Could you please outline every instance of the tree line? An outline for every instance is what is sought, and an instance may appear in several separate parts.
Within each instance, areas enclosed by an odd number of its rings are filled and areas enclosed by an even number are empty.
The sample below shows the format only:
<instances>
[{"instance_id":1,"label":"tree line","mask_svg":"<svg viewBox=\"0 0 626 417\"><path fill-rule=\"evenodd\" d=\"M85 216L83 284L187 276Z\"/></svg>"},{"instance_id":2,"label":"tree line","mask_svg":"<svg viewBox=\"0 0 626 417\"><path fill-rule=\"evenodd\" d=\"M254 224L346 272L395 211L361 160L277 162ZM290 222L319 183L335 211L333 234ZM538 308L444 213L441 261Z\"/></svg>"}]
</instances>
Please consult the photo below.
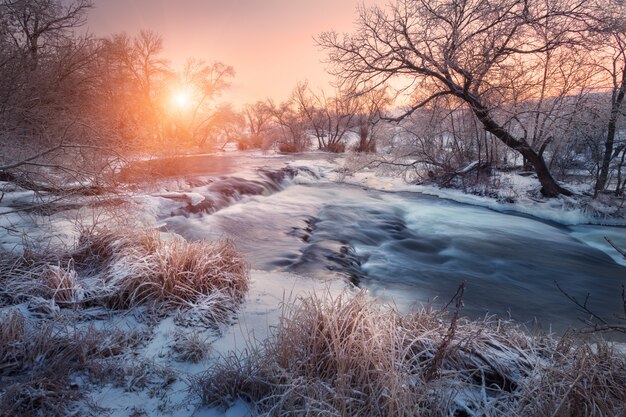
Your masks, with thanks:
<instances>
[{"instance_id":1,"label":"tree line","mask_svg":"<svg viewBox=\"0 0 626 417\"><path fill-rule=\"evenodd\" d=\"M400 0L386 7L360 7L354 32L343 36L331 31L318 35L317 42L327 51L329 70L337 79L333 89L315 90L305 82L298 83L288 98L280 103L267 98L237 110L217 100L236 74L230 65L193 59L177 72L163 56L163 39L153 31L141 31L135 37L122 33L99 39L81 30L93 5L90 0L0 0L0 139L2 146L0 176L11 180L23 173L42 174L55 167L80 179L119 168L118 158L129 153L161 154L164 150L219 149L234 141L240 149L275 147L283 152L300 152L314 147L329 152L344 152L350 137L355 151L377 154L373 161L414 170L416 175L445 183L469 169L487 172L519 166L536 174L546 197L572 194L562 182L577 176L592 177L595 195L609 191L621 195L626 187L623 103L626 92L626 28L623 5L613 0Z\"/></svg>"}]
</instances>

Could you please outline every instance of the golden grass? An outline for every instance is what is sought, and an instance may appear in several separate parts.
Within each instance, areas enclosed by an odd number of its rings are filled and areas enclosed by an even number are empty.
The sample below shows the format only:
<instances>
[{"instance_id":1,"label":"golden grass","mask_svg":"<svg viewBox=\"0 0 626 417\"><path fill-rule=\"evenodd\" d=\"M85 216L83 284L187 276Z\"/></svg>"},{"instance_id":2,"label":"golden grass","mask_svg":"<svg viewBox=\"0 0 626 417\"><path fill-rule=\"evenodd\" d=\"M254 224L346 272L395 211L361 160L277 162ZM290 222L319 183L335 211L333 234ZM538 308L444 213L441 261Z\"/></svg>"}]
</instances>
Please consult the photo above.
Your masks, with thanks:
<instances>
[{"instance_id":1,"label":"golden grass","mask_svg":"<svg viewBox=\"0 0 626 417\"><path fill-rule=\"evenodd\" d=\"M175 240L163 244L157 236L146 235L139 246L134 247L117 266L128 269L113 277L118 287L117 300L123 307L131 307L139 304L154 303L169 306L181 307L195 303L203 297L218 291L227 294L234 300L241 300L248 289L247 265L229 240L214 242L188 242L181 240Z\"/></svg>"},{"instance_id":2,"label":"golden grass","mask_svg":"<svg viewBox=\"0 0 626 417\"><path fill-rule=\"evenodd\" d=\"M278 327L272 336L242 352L235 352L215 364L194 382L193 389L207 405L227 405L239 397L253 404L259 413L272 416L294 415L379 416L472 416L495 415L501 416L586 415L622 415L626 397L623 389L625 380L624 355L614 352L605 344L599 342L593 355L588 344L558 344L554 338L531 336L515 325L490 318L474 321L461 318L452 321L446 314L425 309L405 316L390 308L378 305L365 294L361 293L355 296L322 297L314 295L301 300L294 306L286 307ZM574 409L583 410L584 414L575 414Z\"/></svg>"},{"instance_id":3,"label":"golden grass","mask_svg":"<svg viewBox=\"0 0 626 417\"><path fill-rule=\"evenodd\" d=\"M523 384L520 403L521 415L528 415L562 417L607 416L626 416L626 356L615 351L613 347L605 343L574 345L566 342L553 351L549 360L542 361L533 371L531 375Z\"/></svg>"},{"instance_id":4,"label":"golden grass","mask_svg":"<svg viewBox=\"0 0 626 417\"><path fill-rule=\"evenodd\" d=\"M105 306L109 308L124 309L145 305L164 313L176 308L192 310L195 315L204 315L202 320L212 323L227 321L242 300L248 288L248 266L230 240L186 242L182 239L162 240L158 232L150 229L126 231L98 229L81 234L75 247L55 252L36 253L31 250L19 259L4 256L0 269L4 278L0 280L0 295L11 302L21 302L36 297L52 301L61 307Z\"/></svg>"}]
</instances>

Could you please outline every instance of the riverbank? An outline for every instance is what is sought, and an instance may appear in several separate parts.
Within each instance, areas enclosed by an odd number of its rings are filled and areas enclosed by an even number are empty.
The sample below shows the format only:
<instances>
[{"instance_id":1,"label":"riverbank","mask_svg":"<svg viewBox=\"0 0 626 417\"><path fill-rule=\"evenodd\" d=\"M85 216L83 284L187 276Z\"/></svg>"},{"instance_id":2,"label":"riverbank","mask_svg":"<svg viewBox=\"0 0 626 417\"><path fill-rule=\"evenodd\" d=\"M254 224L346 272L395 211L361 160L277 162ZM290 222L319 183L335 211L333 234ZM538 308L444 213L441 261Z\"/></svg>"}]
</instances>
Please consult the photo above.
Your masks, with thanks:
<instances>
[{"instance_id":1,"label":"riverbank","mask_svg":"<svg viewBox=\"0 0 626 417\"><path fill-rule=\"evenodd\" d=\"M578 410L589 416L596 410L619 415L624 374L624 354L592 337L554 336L547 328L529 330L506 317L481 314L475 297L483 292L490 307L509 302L536 279L547 288L554 284L516 261L522 255L537 259L541 252L558 267L576 261L572 274L608 260L571 237L571 230L517 216L509 216L426 196L411 190L372 191L402 184L355 174L355 184L348 184L340 160L321 155L279 157L237 156L227 175L169 178L127 195L122 206L80 204L84 198L49 210L20 215L14 210L31 204L23 190L1 202L11 222L1 238L6 249L30 258L49 241L71 246L73 254L115 254L115 273L133 272L132 291L122 291L123 286L98 286L91 275L56 249L47 256L45 274L34 273L18 298L14 295L16 274L4 274L0 291L3 342L1 400L3 409L27 415L90 415L242 416L260 412L317 410L340 415L377 412L388 415L441 413L475 416L498 409L499 415L571 414ZM188 276L199 252L180 263L170 263L171 245L213 247L208 241L233 238L237 250L252 266L236 304L214 303L221 320L201 320L212 312L211 303L199 303L193 290L169 291L166 281L146 280L147 293L142 292L141 274L156 269L143 258L156 260L175 276ZM81 251L77 226L88 229L97 225L119 228L121 238L107 239L106 250ZM562 259L553 259L551 248L537 247L536 255L511 251L511 259L481 263L488 250L531 244L515 241L536 237L538 243L556 246ZM442 308L464 278L456 275L446 280L446 267L463 274L471 267L496 268L501 274L471 272L462 310ZM400 285L375 278L386 270L390 276L415 276L383 257L403 254L419 270L440 271ZM106 304L108 299L140 301L144 295L167 301L166 310L138 302ZM616 292L612 282L593 282L593 289L607 288L601 304L609 304ZM56 383L40 371L61 368L70 371L63 383ZM137 247L134 237L146 226L160 232ZM548 309L542 294L534 290L536 302ZM426 292L430 286L442 295L435 301ZM93 297L93 288L105 290L106 297ZM361 282L351 280L349 270L361 275ZM209 264L199 275L213 275ZM553 313L563 314L567 299ZM476 250L479 255L465 254L460 250ZM46 289L36 284L45 277Z\"/></svg>"}]
</instances>

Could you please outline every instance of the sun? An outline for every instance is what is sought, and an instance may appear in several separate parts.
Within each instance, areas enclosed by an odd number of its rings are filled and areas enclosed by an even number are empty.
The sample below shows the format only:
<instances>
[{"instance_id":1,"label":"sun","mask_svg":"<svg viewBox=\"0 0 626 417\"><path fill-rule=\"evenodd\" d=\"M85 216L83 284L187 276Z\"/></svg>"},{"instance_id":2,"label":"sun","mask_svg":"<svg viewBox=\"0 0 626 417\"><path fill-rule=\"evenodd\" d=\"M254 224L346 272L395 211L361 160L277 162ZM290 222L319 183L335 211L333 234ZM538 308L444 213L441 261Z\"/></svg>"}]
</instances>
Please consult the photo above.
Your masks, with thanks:
<instances>
[{"instance_id":1,"label":"sun","mask_svg":"<svg viewBox=\"0 0 626 417\"><path fill-rule=\"evenodd\" d=\"M191 103L191 96L190 92L186 89L181 89L174 91L171 97L171 101L173 105L176 109L183 110L189 107Z\"/></svg>"}]
</instances>

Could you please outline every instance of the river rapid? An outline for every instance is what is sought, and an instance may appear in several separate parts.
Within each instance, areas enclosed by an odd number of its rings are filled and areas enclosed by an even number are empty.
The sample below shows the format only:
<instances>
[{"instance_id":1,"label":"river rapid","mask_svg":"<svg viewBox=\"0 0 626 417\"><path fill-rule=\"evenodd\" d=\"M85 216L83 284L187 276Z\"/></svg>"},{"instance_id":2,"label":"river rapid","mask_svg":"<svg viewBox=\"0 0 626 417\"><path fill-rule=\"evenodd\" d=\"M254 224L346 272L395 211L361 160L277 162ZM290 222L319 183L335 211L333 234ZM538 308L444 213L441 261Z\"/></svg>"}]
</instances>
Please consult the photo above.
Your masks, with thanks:
<instances>
[{"instance_id":1,"label":"river rapid","mask_svg":"<svg viewBox=\"0 0 626 417\"><path fill-rule=\"evenodd\" d=\"M560 333L569 328L580 326L581 312L558 290L555 281L570 294L582 300L590 293L588 306L599 314L610 317L621 312L620 290L626 279L626 269L600 248L605 235L617 243L626 242L626 228L598 226L565 226L524 215L500 212L413 192L388 192L329 180L315 165L320 158L333 160L332 156L306 155L272 157L235 154L220 156L201 156L180 158L168 164L185 184L160 195L159 220L165 230L177 233L188 239L232 238L254 268L266 271L288 271L317 279L344 280L346 284L365 288L373 295L396 305L402 310L428 303L438 307L447 303L462 282L466 283L463 313L472 317L494 314Z\"/></svg>"}]
</instances>

